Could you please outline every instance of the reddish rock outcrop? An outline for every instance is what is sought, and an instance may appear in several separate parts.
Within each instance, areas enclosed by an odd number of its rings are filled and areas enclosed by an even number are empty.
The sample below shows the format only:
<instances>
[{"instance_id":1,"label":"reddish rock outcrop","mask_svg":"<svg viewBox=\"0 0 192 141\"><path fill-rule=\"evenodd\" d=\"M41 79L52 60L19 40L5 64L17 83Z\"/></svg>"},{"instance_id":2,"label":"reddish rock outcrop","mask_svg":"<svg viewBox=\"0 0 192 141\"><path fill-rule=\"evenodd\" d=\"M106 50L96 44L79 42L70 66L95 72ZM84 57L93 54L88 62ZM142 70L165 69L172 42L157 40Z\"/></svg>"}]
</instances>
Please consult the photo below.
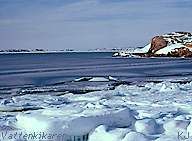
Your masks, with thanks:
<instances>
[{"instance_id":1,"label":"reddish rock outcrop","mask_svg":"<svg viewBox=\"0 0 192 141\"><path fill-rule=\"evenodd\" d=\"M192 57L192 53L189 49L185 47L180 47L182 48L176 48L173 52L172 50L169 54L168 52L168 56L173 57Z\"/></svg>"},{"instance_id":2,"label":"reddish rock outcrop","mask_svg":"<svg viewBox=\"0 0 192 141\"><path fill-rule=\"evenodd\" d=\"M151 46L148 52L149 53L154 53L159 50L167 46L168 42L162 37L164 36L157 36L153 38L152 37Z\"/></svg>"},{"instance_id":3,"label":"reddish rock outcrop","mask_svg":"<svg viewBox=\"0 0 192 141\"><path fill-rule=\"evenodd\" d=\"M192 48L192 43L188 43L184 45L187 47Z\"/></svg>"},{"instance_id":4,"label":"reddish rock outcrop","mask_svg":"<svg viewBox=\"0 0 192 141\"><path fill-rule=\"evenodd\" d=\"M136 49L135 51L131 52L127 52L119 54L119 56L123 56L124 57L128 56L132 56L151 57L192 57L192 33L188 32L173 32L159 36L157 36L153 37L150 43L144 47L140 49Z\"/></svg>"}]
</instances>

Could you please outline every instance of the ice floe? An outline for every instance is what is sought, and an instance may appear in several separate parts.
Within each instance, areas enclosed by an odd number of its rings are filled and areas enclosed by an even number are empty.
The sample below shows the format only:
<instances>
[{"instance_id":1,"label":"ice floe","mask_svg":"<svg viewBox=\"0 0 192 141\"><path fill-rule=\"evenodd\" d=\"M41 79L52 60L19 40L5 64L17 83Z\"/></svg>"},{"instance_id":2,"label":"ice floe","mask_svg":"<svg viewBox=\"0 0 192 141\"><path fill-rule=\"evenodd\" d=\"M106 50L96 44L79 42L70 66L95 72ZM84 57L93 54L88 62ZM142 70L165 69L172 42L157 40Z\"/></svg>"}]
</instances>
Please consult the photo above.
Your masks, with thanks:
<instances>
[{"instance_id":1,"label":"ice floe","mask_svg":"<svg viewBox=\"0 0 192 141\"><path fill-rule=\"evenodd\" d=\"M147 118L145 119L137 120L135 124L135 130L138 132L146 134L154 134L159 132L158 129L159 131L159 127L155 120L152 118Z\"/></svg>"},{"instance_id":2,"label":"ice floe","mask_svg":"<svg viewBox=\"0 0 192 141\"><path fill-rule=\"evenodd\" d=\"M94 77L89 80L91 82L106 82L111 81L109 79L102 77Z\"/></svg>"},{"instance_id":3,"label":"ice floe","mask_svg":"<svg viewBox=\"0 0 192 141\"><path fill-rule=\"evenodd\" d=\"M105 82L114 81L118 81L118 79L114 77L110 76L106 77L84 77L78 78L73 81L78 82L83 81L96 82Z\"/></svg>"}]
</instances>

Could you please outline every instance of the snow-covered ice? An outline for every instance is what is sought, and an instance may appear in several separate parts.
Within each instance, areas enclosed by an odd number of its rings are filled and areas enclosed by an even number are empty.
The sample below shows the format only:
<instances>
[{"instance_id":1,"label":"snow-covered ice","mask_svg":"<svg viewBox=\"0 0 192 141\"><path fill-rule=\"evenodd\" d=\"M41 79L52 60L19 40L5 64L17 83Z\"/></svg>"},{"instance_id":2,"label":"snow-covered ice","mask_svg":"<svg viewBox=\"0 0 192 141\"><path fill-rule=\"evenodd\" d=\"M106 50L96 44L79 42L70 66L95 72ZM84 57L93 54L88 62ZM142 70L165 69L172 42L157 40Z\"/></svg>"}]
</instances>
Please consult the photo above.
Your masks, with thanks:
<instances>
[{"instance_id":1,"label":"snow-covered ice","mask_svg":"<svg viewBox=\"0 0 192 141\"><path fill-rule=\"evenodd\" d=\"M159 132L156 130L159 130L158 124L156 122L153 118L147 118L145 119L137 120L135 124L135 130L138 132L146 134L154 134Z\"/></svg>"},{"instance_id":2,"label":"snow-covered ice","mask_svg":"<svg viewBox=\"0 0 192 141\"><path fill-rule=\"evenodd\" d=\"M192 134L192 125L191 121L192 117L192 82L184 84L176 83L166 81L159 83L152 83L154 82L131 85L122 85L118 86L113 90L106 90L91 92L84 94L79 94L67 93L64 95L57 96L49 95L22 95L0 100L0 114L1 131L4 127L14 129L9 132L24 131L22 132L29 134L35 132L44 132L48 134L65 134L64 139L54 137L52 141L73 141L78 140L82 141L86 140L91 141L180 141L184 136L189 137L188 141L190 141ZM27 140L31 141L33 140L29 139ZM37 141L34 138L33 141Z\"/></svg>"},{"instance_id":3,"label":"snow-covered ice","mask_svg":"<svg viewBox=\"0 0 192 141\"><path fill-rule=\"evenodd\" d=\"M78 82L83 81L96 82L103 82L114 81L118 81L118 79L114 77L110 76L106 77L84 77L78 78L73 81Z\"/></svg>"},{"instance_id":4,"label":"snow-covered ice","mask_svg":"<svg viewBox=\"0 0 192 141\"><path fill-rule=\"evenodd\" d=\"M106 82L111 81L109 79L102 77L94 77L89 80L91 82Z\"/></svg>"}]
</instances>

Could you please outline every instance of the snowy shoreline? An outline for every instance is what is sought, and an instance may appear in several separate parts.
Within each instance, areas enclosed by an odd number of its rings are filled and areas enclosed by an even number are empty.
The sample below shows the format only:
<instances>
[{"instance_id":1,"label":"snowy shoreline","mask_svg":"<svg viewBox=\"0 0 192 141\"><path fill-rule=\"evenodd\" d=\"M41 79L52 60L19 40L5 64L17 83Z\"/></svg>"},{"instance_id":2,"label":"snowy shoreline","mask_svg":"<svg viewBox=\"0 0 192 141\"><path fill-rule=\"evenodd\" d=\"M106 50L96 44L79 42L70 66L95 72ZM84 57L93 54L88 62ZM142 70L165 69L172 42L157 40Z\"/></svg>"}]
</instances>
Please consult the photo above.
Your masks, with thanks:
<instances>
[{"instance_id":1,"label":"snowy shoreline","mask_svg":"<svg viewBox=\"0 0 192 141\"><path fill-rule=\"evenodd\" d=\"M170 33L158 36L153 37L149 44L142 48L139 48L132 51L124 51L116 52L112 55L115 57L119 56L124 57L184 57L188 58L187 57L191 58L192 56L192 33L188 32L172 32Z\"/></svg>"},{"instance_id":2,"label":"snowy shoreline","mask_svg":"<svg viewBox=\"0 0 192 141\"><path fill-rule=\"evenodd\" d=\"M192 91L192 82L187 82L184 84L172 82L165 81L157 83L149 82L142 85L126 85L124 84L117 86L112 90L104 90L85 93L87 94L79 94L67 93L59 96L49 95L27 94L10 98L0 99L0 106L1 116L0 121L1 125L0 128L3 133L6 129L10 133L22 132L24 134L40 133L53 134L61 134L66 135L62 138L52 138L53 141L74 141L78 140L83 141L87 140L90 141L165 141L179 141L185 135L190 135L188 141L192 140L192 125L191 121L192 117L191 107L192 101L191 95ZM102 78L79 78L74 81L118 81L114 78L110 77L110 79ZM39 139L34 139L28 138L27 141L36 141ZM19 141L19 139L11 139L15 141Z\"/></svg>"}]
</instances>

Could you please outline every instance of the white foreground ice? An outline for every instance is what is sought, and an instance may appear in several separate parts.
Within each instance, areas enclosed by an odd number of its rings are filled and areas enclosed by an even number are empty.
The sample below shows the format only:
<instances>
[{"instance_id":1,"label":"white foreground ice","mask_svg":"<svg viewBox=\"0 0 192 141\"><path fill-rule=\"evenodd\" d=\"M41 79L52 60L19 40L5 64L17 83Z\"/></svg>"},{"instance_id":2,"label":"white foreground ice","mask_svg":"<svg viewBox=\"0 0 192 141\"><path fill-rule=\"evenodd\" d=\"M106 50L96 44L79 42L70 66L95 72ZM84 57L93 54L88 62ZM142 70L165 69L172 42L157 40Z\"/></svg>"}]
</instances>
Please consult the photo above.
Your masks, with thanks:
<instances>
[{"instance_id":1,"label":"white foreground ice","mask_svg":"<svg viewBox=\"0 0 192 141\"><path fill-rule=\"evenodd\" d=\"M46 133L54 141L83 141L87 140L92 141L179 141L181 140L192 141L192 124L191 120L192 116L192 82L184 84L165 82L160 83L147 83L141 86L135 85L121 85L112 90L107 90L92 92L85 94L75 94L69 93L61 96L41 95L28 95L18 96L7 99L2 99L0 107L1 114L0 123L1 131L4 131L9 128L8 133L13 133L21 131L27 135L35 133ZM36 141L40 139L30 138L24 138L28 141ZM13 140L15 139L10 139L6 136L4 140ZM30 110L21 112L22 110L31 108ZM21 141L18 136L16 141ZM0 135L0 139L2 140L2 135ZM63 135L62 137L58 135Z\"/></svg>"}]
</instances>

